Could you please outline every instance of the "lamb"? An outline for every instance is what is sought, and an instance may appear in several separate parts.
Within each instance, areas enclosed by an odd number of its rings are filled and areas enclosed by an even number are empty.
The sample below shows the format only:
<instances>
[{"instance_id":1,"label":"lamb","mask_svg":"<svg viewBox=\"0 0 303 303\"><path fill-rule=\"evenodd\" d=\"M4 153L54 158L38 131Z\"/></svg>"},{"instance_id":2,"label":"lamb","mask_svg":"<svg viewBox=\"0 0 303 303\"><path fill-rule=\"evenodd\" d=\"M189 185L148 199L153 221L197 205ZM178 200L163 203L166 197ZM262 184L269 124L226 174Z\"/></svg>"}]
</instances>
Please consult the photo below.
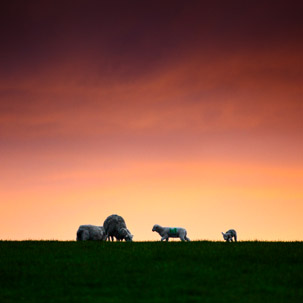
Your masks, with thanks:
<instances>
[{"instance_id":1,"label":"lamb","mask_svg":"<svg viewBox=\"0 0 303 303\"><path fill-rule=\"evenodd\" d=\"M117 241L125 240L126 241L131 242L133 238L133 236L129 230L127 229L126 224L124 220L121 216L114 214L115 215L108 216L104 222L103 226L104 226L105 231L106 235L106 239L113 241L115 236Z\"/></svg>"},{"instance_id":2,"label":"lamb","mask_svg":"<svg viewBox=\"0 0 303 303\"><path fill-rule=\"evenodd\" d=\"M106 234L103 226L87 225L80 225L77 232L77 241L96 240L101 241L105 241L106 239Z\"/></svg>"},{"instance_id":3,"label":"lamb","mask_svg":"<svg viewBox=\"0 0 303 303\"><path fill-rule=\"evenodd\" d=\"M152 231L154 232L154 231L158 232L161 237L161 241L165 240L168 241L170 237L173 238L178 238L178 237L183 241L189 241L191 240L187 237L187 233L186 229L182 228L175 228L167 227L163 227L157 224L156 223L153 227Z\"/></svg>"},{"instance_id":4,"label":"lamb","mask_svg":"<svg viewBox=\"0 0 303 303\"><path fill-rule=\"evenodd\" d=\"M226 233L224 233L222 232L223 237L226 242L233 242L233 237L236 243L237 241L237 234L235 230L233 229L228 230Z\"/></svg>"}]
</instances>

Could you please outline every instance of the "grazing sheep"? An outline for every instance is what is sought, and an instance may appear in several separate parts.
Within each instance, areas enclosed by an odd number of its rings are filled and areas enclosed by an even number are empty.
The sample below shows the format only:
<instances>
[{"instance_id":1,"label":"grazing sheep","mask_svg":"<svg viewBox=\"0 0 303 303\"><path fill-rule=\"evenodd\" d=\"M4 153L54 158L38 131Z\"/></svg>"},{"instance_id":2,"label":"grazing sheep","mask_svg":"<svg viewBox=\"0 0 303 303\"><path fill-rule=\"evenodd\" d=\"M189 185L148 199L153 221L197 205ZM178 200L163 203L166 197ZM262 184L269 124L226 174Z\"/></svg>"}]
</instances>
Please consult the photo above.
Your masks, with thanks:
<instances>
[{"instance_id":1,"label":"grazing sheep","mask_svg":"<svg viewBox=\"0 0 303 303\"><path fill-rule=\"evenodd\" d=\"M117 241L125 240L126 241L132 241L133 236L127 228L124 219L120 216L116 215L112 215L108 217L107 217L103 225L105 230L106 236L107 239L113 241L115 236Z\"/></svg>"},{"instance_id":2,"label":"grazing sheep","mask_svg":"<svg viewBox=\"0 0 303 303\"><path fill-rule=\"evenodd\" d=\"M224 233L222 232L223 237L226 242L233 242L233 237L236 243L237 241L237 234L235 230L233 229L228 230L226 233Z\"/></svg>"},{"instance_id":3,"label":"grazing sheep","mask_svg":"<svg viewBox=\"0 0 303 303\"><path fill-rule=\"evenodd\" d=\"M87 225L81 225L78 230L77 233L77 241L95 240L104 241L106 240L106 234L103 226Z\"/></svg>"},{"instance_id":4,"label":"grazing sheep","mask_svg":"<svg viewBox=\"0 0 303 303\"><path fill-rule=\"evenodd\" d=\"M179 238L183 241L189 241L191 240L187 237L187 233L186 229L182 228L181 228L161 227L161 226L157 224L155 225L154 225L152 230L154 233L154 231L158 232L161 237L161 241L165 240L168 241L170 237L175 238Z\"/></svg>"}]
</instances>

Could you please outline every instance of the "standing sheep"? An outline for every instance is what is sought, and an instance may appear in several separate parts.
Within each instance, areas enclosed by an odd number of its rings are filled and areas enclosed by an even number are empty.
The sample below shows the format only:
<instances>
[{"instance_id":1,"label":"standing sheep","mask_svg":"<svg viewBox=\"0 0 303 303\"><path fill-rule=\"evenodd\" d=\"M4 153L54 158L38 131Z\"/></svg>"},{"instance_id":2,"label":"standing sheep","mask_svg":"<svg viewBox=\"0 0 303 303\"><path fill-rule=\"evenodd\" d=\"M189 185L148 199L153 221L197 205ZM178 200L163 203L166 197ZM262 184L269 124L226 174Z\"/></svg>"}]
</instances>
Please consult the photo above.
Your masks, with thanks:
<instances>
[{"instance_id":1,"label":"standing sheep","mask_svg":"<svg viewBox=\"0 0 303 303\"><path fill-rule=\"evenodd\" d=\"M87 225L82 225L78 228L77 235L77 241L95 240L104 241L106 240L106 234L103 226Z\"/></svg>"},{"instance_id":2,"label":"standing sheep","mask_svg":"<svg viewBox=\"0 0 303 303\"><path fill-rule=\"evenodd\" d=\"M168 241L170 237L174 238L178 238L178 237L183 241L189 241L191 240L187 237L187 233L186 229L182 228L181 228L161 227L160 225L156 224L153 227L152 231L154 232L154 231L158 232L161 237L161 241L165 240Z\"/></svg>"},{"instance_id":3,"label":"standing sheep","mask_svg":"<svg viewBox=\"0 0 303 303\"><path fill-rule=\"evenodd\" d=\"M106 236L106 237L109 241L111 239L113 242L114 236L118 242L125 239L125 241L132 241L133 236L127 228L124 219L120 216L114 214L106 218L103 225L105 230Z\"/></svg>"},{"instance_id":4,"label":"standing sheep","mask_svg":"<svg viewBox=\"0 0 303 303\"><path fill-rule=\"evenodd\" d=\"M222 232L223 237L226 242L233 242L233 237L236 243L237 241L237 234L235 230L233 229L228 230L226 233L224 233Z\"/></svg>"}]
</instances>

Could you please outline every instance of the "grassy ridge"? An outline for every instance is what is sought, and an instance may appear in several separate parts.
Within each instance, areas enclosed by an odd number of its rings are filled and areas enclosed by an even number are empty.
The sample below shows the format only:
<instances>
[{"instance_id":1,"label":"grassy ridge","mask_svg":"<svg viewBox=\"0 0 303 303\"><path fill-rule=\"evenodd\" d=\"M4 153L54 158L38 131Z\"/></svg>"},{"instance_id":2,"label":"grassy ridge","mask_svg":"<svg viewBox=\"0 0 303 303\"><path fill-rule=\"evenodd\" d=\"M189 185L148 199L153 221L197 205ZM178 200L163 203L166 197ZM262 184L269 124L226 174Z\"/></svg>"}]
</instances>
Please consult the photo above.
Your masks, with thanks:
<instances>
[{"instance_id":1,"label":"grassy ridge","mask_svg":"<svg viewBox=\"0 0 303 303\"><path fill-rule=\"evenodd\" d=\"M188 243L174 242L167 243L155 242L137 242L133 243L32 241L18 242L0 241L0 302L242 302L303 302L303 242L243 242L235 243L213 242L192 242Z\"/></svg>"}]
</instances>

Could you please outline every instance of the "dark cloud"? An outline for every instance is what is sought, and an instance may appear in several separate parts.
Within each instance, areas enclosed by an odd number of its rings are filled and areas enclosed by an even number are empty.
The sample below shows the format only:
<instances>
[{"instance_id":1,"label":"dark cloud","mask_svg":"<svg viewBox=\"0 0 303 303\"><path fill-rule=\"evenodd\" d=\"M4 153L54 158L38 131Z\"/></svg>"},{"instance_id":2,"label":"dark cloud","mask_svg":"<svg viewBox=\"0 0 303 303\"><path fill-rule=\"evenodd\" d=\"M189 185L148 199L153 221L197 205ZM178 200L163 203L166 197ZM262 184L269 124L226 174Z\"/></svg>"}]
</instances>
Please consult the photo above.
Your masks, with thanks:
<instances>
[{"instance_id":1,"label":"dark cloud","mask_svg":"<svg viewBox=\"0 0 303 303\"><path fill-rule=\"evenodd\" d=\"M207 53L214 52L223 55L225 51L237 51L244 48L258 49L280 47L286 44L298 44L297 40L302 34L302 24L300 12L303 4L299 1L268 1L264 2L222 1L115 1L17 1L7 2L1 11L1 35L2 39L1 56L1 76L7 76L18 73L34 73L54 65L61 65L72 60L74 64L93 65L101 77L119 76L124 77L134 77L150 71L169 60L184 60L193 52Z\"/></svg>"}]
</instances>

